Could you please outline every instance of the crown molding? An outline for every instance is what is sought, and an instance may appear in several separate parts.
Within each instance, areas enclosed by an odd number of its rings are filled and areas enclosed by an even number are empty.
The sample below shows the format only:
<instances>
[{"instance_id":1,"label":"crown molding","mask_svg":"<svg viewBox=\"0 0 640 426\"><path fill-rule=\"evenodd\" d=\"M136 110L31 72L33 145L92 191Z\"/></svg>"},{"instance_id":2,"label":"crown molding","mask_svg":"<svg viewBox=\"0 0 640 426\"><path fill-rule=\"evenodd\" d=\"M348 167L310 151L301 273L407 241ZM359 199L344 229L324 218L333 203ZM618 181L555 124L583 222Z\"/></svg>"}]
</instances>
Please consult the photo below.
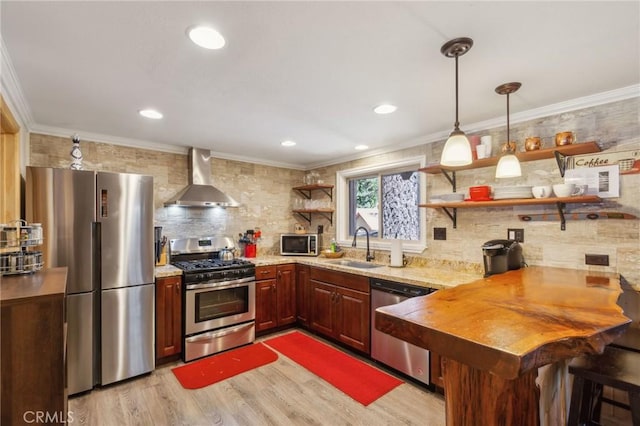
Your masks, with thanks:
<instances>
[{"instance_id":1,"label":"crown molding","mask_svg":"<svg viewBox=\"0 0 640 426\"><path fill-rule=\"evenodd\" d=\"M3 98L11 110L14 117L19 123L21 127L28 131L34 123L32 114L23 92L16 73L2 37L0 34L0 84Z\"/></svg>"},{"instance_id":2,"label":"crown molding","mask_svg":"<svg viewBox=\"0 0 640 426\"><path fill-rule=\"evenodd\" d=\"M111 144L121 146L133 147L138 148L170 153L183 154L187 155L188 147L160 143L151 141L130 138L126 138L98 133L86 132L76 129L72 129L50 126L46 126L35 124L30 128L30 132L72 139L71 138L74 134L78 135L81 141L87 141Z\"/></svg>"},{"instance_id":3,"label":"crown molding","mask_svg":"<svg viewBox=\"0 0 640 426\"><path fill-rule=\"evenodd\" d=\"M97 133L87 132L80 131L76 129L71 129L49 126L36 125L31 126L30 132L65 138L70 138L77 133L81 140L144 149L162 152L187 155L190 147L166 144L145 140L126 138ZM231 155L223 152L211 151L211 156L221 159L252 163L268 166L300 170L305 170L305 168L295 164L265 161L246 156Z\"/></svg>"},{"instance_id":4,"label":"crown molding","mask_svg":"<svg viewBox=\"0 0 640 426\"><path fill-rule=\"evenodd\" d=\"M515 124L541 118L601 105L625 100L640 97L640 83L613 90L570 100L516 113L510 114L510 123ZM449 131L440 131L395 144L389 147L343 157L337 160L307 164L307 170L331 166L342 163L390 153L401 150L421 145L444 141L449 136ZM504 116L464 125L466 134L478 132L506 125Z\"/></svg>"},{"instance_id":5,"label":"crown molding","mask_svg":"<svg viewBox=\"0 0 640 426\"><path fill-rule=\"evenodd\" d=\"M579 110L638 97L640 97L640 84L625 87L553 104L542 107L510 114L510 123L515 124L537 119ZM473 132L485 130L506 125L504 116L470 124L465 126L468 132Z\"/></svg>"}]
</instances>

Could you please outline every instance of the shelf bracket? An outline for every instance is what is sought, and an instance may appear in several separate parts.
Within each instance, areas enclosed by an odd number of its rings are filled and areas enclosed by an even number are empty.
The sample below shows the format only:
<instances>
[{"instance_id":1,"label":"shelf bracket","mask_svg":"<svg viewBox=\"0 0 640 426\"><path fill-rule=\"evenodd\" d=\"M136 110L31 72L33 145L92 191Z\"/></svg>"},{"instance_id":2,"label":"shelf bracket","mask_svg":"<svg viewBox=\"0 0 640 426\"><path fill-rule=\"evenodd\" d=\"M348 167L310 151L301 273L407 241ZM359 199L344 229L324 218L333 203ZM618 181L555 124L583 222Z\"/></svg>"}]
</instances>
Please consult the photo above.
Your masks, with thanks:
<instances>
[{"instance_id":1,"label":"shelf bracket","mask_svg":"<svg viewBox=\"0 0 640 426\"><path fill-rule=\"evenodd\" d=\"M559 217L560 217L561 229L562 231L566 230L566 222L564 212L565 207L565 203L559 202L557 203L556 203L558 211Z\"/></svg>"},{"instance_id":2,"label":"shelf bracket","mask_svg":"<svg viewBox=\"0 0 640 426\"><path fill-rule=\"evenodd\" d=\"M311 191L309 190L305 190L297 189L295 190L307 199L311 199Z\"/></svg>"},{"instance_id":3,"label":"shelf bracket","mask_svg":"<svg viewBox=\"0 0 640 426\"><path fill-rule=\"evenodd\" d=\"M307 199L311 199L312 197L311 192L312 194L312 190L307 190L295 188L295 190ZM329 200L333 200L333 188L316 188L321 191L325 194L331 199Z\"/></svg>"},{"instance_id":4,"label":"shelf bracket","mask_svg":"<svg viewBox=\"0 0 640 426\"><path fill-rule=\"evenodd\" d=\"M331 225L333 225L333 213L326 213L320 212L319 214L321 215L330 222Z\"/></svg>"},{"instance_id":5,"label":"shelf bracket","mask_svg":"<svg viewBox=\"0 0 640 426\"><path fill-rule=\"evenodd\" d=\"M333 198L332 193L333 192L333 188L329 188L329 190L328 190L325 188L320 188L321 191L325 193L329 197L332 202Z\"/></svg>"},{"instance_id":6,"label":"shelf bracket","mask_svg":"<svg viewBox=\"0 0 640 426\"><path fill-rule=\"evenodd\" d=\"M305 220L310 223L311 223L311 214L309 213L305 214L300 212L294 212L297 214Z\"/></svg>"},{"instance_id":7,"label":"shelf bracket","mask_svg":"<svg viewBox=\"0 0 640 426\"><path fill-rule=\"evenodd\" d=\"M441 173L445 176L452 186L452 192L456 192L456 172L452 170L450 175L445 169L441 169Z\"/></svg>"},{"instance_id":8,"label":"shelf bracket","mask_svg":"<svg viewBox=\"0 0 640 426\"><path fill-rule=\"evenodd\" d=\"M567 155L562 153L558 151L554 151L554 155L560 172L561 177L565 177L564 176L566 169L566 161Z\"/></svg>"},{"instance_id":9,"label":"shelf bracket","mask_svg":"<svg viewBox=\"0 0 640 426\"><path fill-rule=\"evenodd\" d=\"M443 210L452 221L453 225L453 228L456 229L457 227L457 208L453 208L452 211L449 211L449 209L445 207L442 207Z\"/></svg>"},{"instance_id":10,"label":"shelf bracket","mask_svg":"<svg viewBox=\"0 0 640 426\"><path fill-rule=\"evenodd\" d=\"M297 211L295 213L297 214L305 220L310 224L311 224L311 218L313 213L318 214L322 216L329 221L332 226L333 224L333 213L325 212L316 212L310 213L312 212L306 213L305 213Z\"/></svg>"}]
</instances>

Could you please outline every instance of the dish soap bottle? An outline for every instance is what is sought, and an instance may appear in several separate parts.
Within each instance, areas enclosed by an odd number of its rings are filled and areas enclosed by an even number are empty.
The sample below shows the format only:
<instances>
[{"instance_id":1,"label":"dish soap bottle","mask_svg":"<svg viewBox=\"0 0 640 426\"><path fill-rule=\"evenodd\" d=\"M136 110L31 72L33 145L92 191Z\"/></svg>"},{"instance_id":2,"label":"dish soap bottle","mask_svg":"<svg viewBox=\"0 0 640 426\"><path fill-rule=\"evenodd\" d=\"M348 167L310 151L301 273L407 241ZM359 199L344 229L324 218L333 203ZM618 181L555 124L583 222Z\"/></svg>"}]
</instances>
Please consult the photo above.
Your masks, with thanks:
<instances>
[{"instance_id":1,"label":"dish soap bottle","mask_svg":"<svg viewBox=\"0 0 640 426\"><path fill-rule=\"evenodd\" d=\"M337 243L334 237L331 241L330 250L330 251L334 253L337 252Z\"/></svg>"}]
</instances>

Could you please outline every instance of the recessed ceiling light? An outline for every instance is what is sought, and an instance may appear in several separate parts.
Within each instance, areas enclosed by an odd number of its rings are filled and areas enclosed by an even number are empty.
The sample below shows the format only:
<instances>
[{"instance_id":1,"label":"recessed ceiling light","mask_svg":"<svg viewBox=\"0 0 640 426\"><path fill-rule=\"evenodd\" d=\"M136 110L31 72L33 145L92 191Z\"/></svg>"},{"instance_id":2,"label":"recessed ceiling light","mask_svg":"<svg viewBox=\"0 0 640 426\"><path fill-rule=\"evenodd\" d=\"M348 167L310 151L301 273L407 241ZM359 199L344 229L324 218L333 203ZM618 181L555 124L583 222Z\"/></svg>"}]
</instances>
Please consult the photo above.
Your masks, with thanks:
<instances>
[{"instance_id":1,"label":"recessed ceiling light","mask_svg":"<svg viewBox=\"0 0 640 426\"><path fill-rule=\"evenodd\" d=\"M354 149L359 150L365 150L369 148L367 145L358 145L354 147L356 148Z\"/></svg>"},{"instance_id":2,"label":"recessed ceiling light","mask_svg":"<svg viewBox=\"0 0 640 426\"><path fill-rule=\"evenodd\" d=\"M187 30L188 37L197 45L204 48L209 49L218 49L222 48L225 44L225 40L221 34L213 28L204 26L197 26L191 27Z\"/></svg>"},{"instance_id":3,"label":"recessed ceiling light","mask_svg":"<svg viewBox=\"0 0 640 426\"><path fill-rule=\"evenodd\" d=\"M145 110L140 110L139 113L140 115L146 118L153 119L161 119L163 118L163 114L155 110L151 109L143 109Z\"/></svg>"},{"instance_id":4,"label":"recessed ceiling light","mask_svg":"<svg viewBox=\"0 0 640 426\"><path fill-rule=\"evenodd\" d=\"M374 112L378 114L387 114L395 112L397 108L396 106L389 104L382 104L374 108Z\"/></svg>"},{"instance_id":5,"label":"recessed ceiling light","mask_svg":"<svg viewBox=\"0 0 640 426\"><path fill-rule=\"evenodd\" d=\"M281 141L281 145L285 147L291 147L296 145L296 142L290 140L286 140L282 142Z\"/></svg>"}]
</instances>

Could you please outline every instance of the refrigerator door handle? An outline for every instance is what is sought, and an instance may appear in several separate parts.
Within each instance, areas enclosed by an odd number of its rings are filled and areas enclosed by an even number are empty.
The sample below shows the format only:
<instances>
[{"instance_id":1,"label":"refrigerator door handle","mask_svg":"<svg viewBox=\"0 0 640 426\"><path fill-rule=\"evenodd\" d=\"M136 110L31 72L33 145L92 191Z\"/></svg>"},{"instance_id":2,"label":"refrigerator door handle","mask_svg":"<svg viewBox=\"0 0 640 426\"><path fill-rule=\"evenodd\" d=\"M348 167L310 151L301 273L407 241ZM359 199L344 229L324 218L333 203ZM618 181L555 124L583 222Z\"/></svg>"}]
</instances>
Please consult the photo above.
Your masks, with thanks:
<instances>
[{"instance_id":1,"label":"refrigerator door handle","mask_svg":"<svg viewBox=\"0 0 640 426\"><path fill-rule=\"evenodd\" d=\"M101 248L102 244L101 240L102 230L100 222L93 222L93 227L92 231L93 235L93 289L100 291L101 287L101 272L102 267L101 258L102 260L101 252Z\"/></svg>"}]
</instances>

